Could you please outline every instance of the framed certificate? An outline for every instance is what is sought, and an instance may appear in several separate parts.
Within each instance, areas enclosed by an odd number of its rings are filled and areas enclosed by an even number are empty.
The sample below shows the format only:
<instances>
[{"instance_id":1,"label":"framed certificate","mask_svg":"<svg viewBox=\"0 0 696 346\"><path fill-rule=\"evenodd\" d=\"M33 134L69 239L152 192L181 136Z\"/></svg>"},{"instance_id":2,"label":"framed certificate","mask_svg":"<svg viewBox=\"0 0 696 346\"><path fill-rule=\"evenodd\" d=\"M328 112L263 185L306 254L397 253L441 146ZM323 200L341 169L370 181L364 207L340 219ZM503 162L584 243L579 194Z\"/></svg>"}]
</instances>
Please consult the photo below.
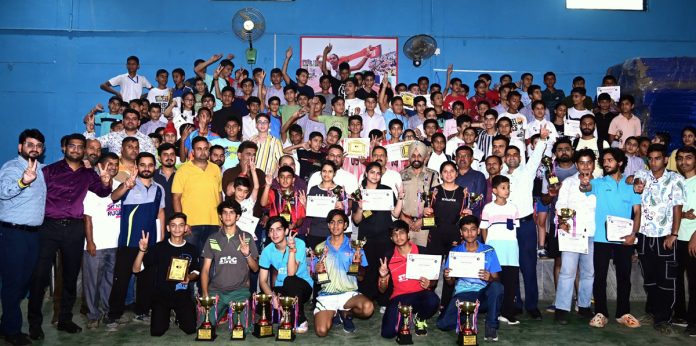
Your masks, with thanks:
<instances>
[{"instance_id":1,"label":"framed certificate","mask_svg":"<svg viewBox=\"0 0 696 346\"><path fill-rule=\"evenodd\" d=\"M607 240L610 241L623 242L624 240L620 238L631 234L633 230L633 220L614 216L608 215L606 219L606 232Z\"/></svg>"},{"instance_id":2,"label":"framed certificate","mask_svg":"<svg viewBox=\"0 0 696 346\"><path fill-rule=\"evenodd\" d=\"M439 277L442 256L436 255L412 254L407 255L406 274L406 279L420 279L422 276L430 280L437 280Z\"/></svg>"},{"instance_id":3,"label":"framed certificate","mask_svg":"<svg viewBox=\"0 0 696 346\"><path fill-rule=\"evenodd\" d=\"M597 87L597 96L598 96L603 93L608 93L614 102L618 102L621 94L621 87L619 86L606 86L604 87Z\"/></svg>"},{"instance_id":4,"label":"framed certificate","mask_svg":"<svg viewBox=\"0 0 696 346\"><path fill-rule=\"evenodd\" d=\"M363 210L376 211L390 211L394 209L394 194L391 189L387 190L375 189L367 189L362 191L363 203Z\"/></svg>"},{"instance_id":5,"label":"framed certificate","mask_svg":"<svg viewBox=\"0 0 696 346\"><path fill-rule=\"evenodd\" d=\"M175 281L180 282L185 280L188 273L189 260L184 258L172 257L169 266L167 273L167 281Z\"/></svg>"},{"instance_id":6,"label":"framed certificate","mask_svg":"<svg viewBox=\"0 0 696 346\"><path fill-rule=\"evenodd\" d=\"M306 215L309 217L317 217L324 218L328 215L329 211L335 209L337 198L329 196L307 196L307 200Z\"/></svg>"},{"instance_id":7,"label":"framed certificate","mask_svg":"<svg viewBox=\"0 0 696 346\"><path fill-rule=\"evenodd\" d=\"M450 270L449 277L466 278L479 278L479 271L484 269L485 261L485 253L461 252L450 251L448 258L448 266Z\"/></svg>"},{"instance_id":8,"label":"framed certificate","mask_svg":"<svg viewBox=\"0 0 696 346\"><path fill-rule=\"evenodd\" d=\"M408 160L409 156L409 152L408 152L410 144L414 141L406 141L404 142L389 144L385 146L386 151L387 149L388 162L400 161L404 160Z\"/></svg>"},{"instance_id":9,"label":"framed certificate","mask_svg":"<svg viewBox=\"0 0 696 346\"><path fill-rule=\"evenodd\" d=\"M370 156L370 138L344 138L344 148L346 152L345 156L349 158L366 158Z\"/></svg>"}]
</instances>

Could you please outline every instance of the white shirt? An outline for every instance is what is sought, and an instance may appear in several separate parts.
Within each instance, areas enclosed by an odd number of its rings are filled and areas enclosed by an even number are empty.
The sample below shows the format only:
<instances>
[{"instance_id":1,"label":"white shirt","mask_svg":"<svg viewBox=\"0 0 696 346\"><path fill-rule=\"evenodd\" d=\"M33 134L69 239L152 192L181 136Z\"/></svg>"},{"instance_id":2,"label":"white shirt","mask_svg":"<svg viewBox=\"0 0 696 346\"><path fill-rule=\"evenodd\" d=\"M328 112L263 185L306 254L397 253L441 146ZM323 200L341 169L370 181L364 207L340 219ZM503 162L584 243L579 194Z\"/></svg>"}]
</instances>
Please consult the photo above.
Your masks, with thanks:
<instances>
[{"instance_id":1,"label":"white shirt","mask_svg":"<svg viewBox=\"0 0 696 346\"><path fill-rule=\"evenodd\" d=\"M89 190L83 201L84 213L92 218L93 230L93 239L97 250L109 249L118 247L118 240L120 232L121 212L121 201L115 202L109 196L101 198ZM112 187L112 191L121 184L113 180Z\"/></svg>"},{"instance_id":2,"label":"white shirt","mask_svg":"<svg viewBox=\"0 0 696 346\"><path fill-rule=\"evenodd\" d=\"M547 145L546 141L539 140L526 165L520 165L511 175L506 168L500 172L510 179L510 195L508 201L516 205L519 212L520 218L527 217L533 213L533 201L532 192L537 169L541 161Z\"/></svg>"},{"instance_id":3,"label":"white shirt","mask_svg":"<svg viewBox=\"0 0 696 346\"><path fill-rule=\"evenodd\" d=\"M160 105L163 113L167 107L172 100L170 100L171 91L169 88L161 89L157 88L153 88L148 91L147 98L150 104L156 103Z\"/></svg>"},{"instance_id":4,"label":"white shirt","mask_svg":"<svg viewBox=\"0 0 696 346\"><path fill-rule=\"evenodd\" d=\"M128 102L134 99L138 99L141 97L143 88L149 89L153 87L148 80L143 76L137 75L132 79L127 73L125 74L119 75L109 79L108 83L112 86L119 86L121 95L123 99L123 101Z\"/></svg>"},{"instance_id":5,"label":"white shirt","mask_svg":"<svg viewBox=\"0 0 696 346\"><path fill-rule=\"evenodd\" d=\"M569 208L575 210L576 214L575 220L576 226L578 231L586 230L589 237L593 237L595 233L595 219L596 199L596 195L587 195L579 190L580 183L579 176L579 172L564 179L558 194L556 205L557 214L560 213L560 209L565 208Z\"/></svg>"},{"instance_id":6,"label":"white shirt","mask_svg":"<svg viewBox=\"0 0 696 346\"><path fill-rule=\"evenodd\" d=\"M360 114L364 112L365 108L364 100L362 100L358 98L355 98L351 99L345 99L345 108L348 112L349 116L351 115L355 115L356 113L355 109L359 109L358 113L356 114Z\"/></svg>"},{"instance_id":7,"label":"white shirt","mask_svg":"<svg viewBox=\"0 0 696 346\"><path fill-rule=\"evenodd\" d=\"M428 161L427 168L429 168L437 172L440 172L440 168L441 164L447 161L448 161L446 154L444 152L438 155L433 151L430 156Z\"/></svg>"},{"instance_id":8,"label":"white shirt","mask_svg":"<svg viewBox=\"0 0 696 346\"><path fill-rule=\"evenodd\" d=\"M525 139L530 139L534 135L540 133L541 128L545 126L545 127L549 132L549 140L545 154L545 156L552 157L552 149L553 145L558 137L558 134L553 123L549 121L544 119L540 120L533 118L532 122L529 122L527 126L527 130L525 133Z\"/></svg>"},{"instance_id":9,"label":"white shirt","mask_svg":"<svg viewBox=\"0 0 696 346\"><path fill-rule=\"evenodd\" d=\"M386 126L385 121L383 116L375 111L374 115L370 116L365 112L362 113L361 116L363 124L363 129L361 133L361 137L367 138L370 131L374 129L377 129L381 131L386 131Z\"/></svg>"},{"instance_id":10,"label":"white shirt","mask_svg":"<svg viewBox=\"0 0 696 346\"><path fill-rule=\"evenodd\" d=\"M243 140L249 140L253 137L257 135L258 135L258 131L256 127L255 119L252 119L249 115L242 117L242 134Z\"/></svg>"},{"instance_id":11,"label":"white shirt","mask_svg":"<svg viewBox=\"0 0 696 346\"><path fill-rule=\"evenodd\" d=\"M525 140L524 133L527 127L527 120L524 114L518 113L513 114L506 112L498 115L497 121L504 117L510 119L512 123L511 132L510 136L521 141Z\"/></svg>"},{"instance_id":12,"label":"white shirt","mask_svg":"<svg viewBox=\"0 0 696 346\"><path fill-rule=\"evenodd\" d=\"M398 172L391 170L387 169L383 174L381 180L381 184L388 186L393 190L394 194L398 197L398 189L397 187L402 185L402 181L401 176Z\"/></svg>"}]
</instances>

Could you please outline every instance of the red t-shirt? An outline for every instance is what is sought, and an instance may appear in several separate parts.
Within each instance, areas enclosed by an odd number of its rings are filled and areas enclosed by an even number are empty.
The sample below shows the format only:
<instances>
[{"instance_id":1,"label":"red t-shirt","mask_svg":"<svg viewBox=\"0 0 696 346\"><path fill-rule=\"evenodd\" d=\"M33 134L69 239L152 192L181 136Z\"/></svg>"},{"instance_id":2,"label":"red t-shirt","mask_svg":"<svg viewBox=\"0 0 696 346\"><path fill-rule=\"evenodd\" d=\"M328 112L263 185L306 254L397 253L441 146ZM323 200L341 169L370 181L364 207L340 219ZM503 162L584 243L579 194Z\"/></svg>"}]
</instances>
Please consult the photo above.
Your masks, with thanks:
<instances>
[{"instance_id":1,"label":"red t-shirt","mask_svg":"<svg viewBox=\"0 0 696 346\"><path fill-rule=\"evenodd\" d=\"M281 200L278 190L274 189L270 189L269 192L268 200L269 216L271 217L279 215L284 208L282 204L287 202ZM300 203L299 198L297 191L295 191L295 196L291 204L291 214L292 222L296 224L297 220L304 219L306 215L306 210L304 206Z\"/></svg>"},{"instance_id":2,"label":"red t-shirt","mask_svg":"<svg viewBox=\"0 0 696 346\"><path fill-rule=\"evenodd\" d=\"M393 292L390 298L391 299L397 296L405 294L423 291L423 289L420 284L419 280L405 278L406 274L406 269L407 259L399 253L399 252L395 246L393 255L388 265L391 274L391 278L393 285ZM415 244L411 243L411 254L418 254L418 248Z\"/></svg>"},{"instance_id":3,"label":"red t-shirt","mask_svg":"<svg viewBox=\"0 0 696 346\"><path fill-rule=\"evenodd\" d=\"M452 112L452 107L454 102L459 101L463 103L464 105L464 109L467 110L471 109L471 106L468 100L465 95L459 95L455 96L452 94L448 94L444 99L443 103L443 107L446 111L451 112Z\"/></svg>"}]
</instances>

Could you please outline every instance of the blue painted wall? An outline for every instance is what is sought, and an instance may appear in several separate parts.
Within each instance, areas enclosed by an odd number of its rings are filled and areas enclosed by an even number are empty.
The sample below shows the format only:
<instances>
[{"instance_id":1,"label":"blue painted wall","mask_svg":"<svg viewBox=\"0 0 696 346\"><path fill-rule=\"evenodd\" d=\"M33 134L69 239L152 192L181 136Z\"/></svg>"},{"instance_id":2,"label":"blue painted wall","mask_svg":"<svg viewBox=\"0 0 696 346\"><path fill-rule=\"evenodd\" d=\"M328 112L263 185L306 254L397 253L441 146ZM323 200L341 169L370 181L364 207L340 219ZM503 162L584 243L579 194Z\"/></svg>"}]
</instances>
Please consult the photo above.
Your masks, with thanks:
<instances>
[{"instance_id":1,"label":"blue painted wall","mask_svg":"<svg viewBox=\"0 0 696 346\"><path fill-rule=\"evenodd\" d=\"M568 91L572 77L579 74L586 77L589 87L597 85L608 67L633 57L696 56L696 34L692 21L696 13L696 0L649 0L647 12L566 10L564 0L502 0L468 1L461 0L343 1L298 0L294 2L181 0L160 1L104 0L24 0L0 2L0 99L4 136L0 137L0 161L14 156L17 134L26 127L39 127L47 136L49 162L61 157L58 141L62 134L84 130L80 118L97 102L106 103L109 95L99 90L98 85L110 77L124 72L125 57L134 53L141 58L141 72L153 82L156 69L182 67L192 76L192 61L220 52L231 52L241 57L245 46L231 31L231 17L241 7L255 7L262 11L267 21L266 34L255 44L259 51L259 65L265 67L282 64L284 49L291 45L299 52L299 35L398 36L401 44L411 35L425 33L435 36L443 53L425 62L416 70L405 56L400 55L400 81L413 81L420 75L429 75L433 82L444 82L444 73L433 72L454 62L456 68L480 70L512 70L515 79L523 72L533 72L538 83L546 70L555 71L559 78L559 86ZM469 85L475 79L475 73L460 75ZM278 52L274 54L274 33L277 37ZM296 67L300 61L294 57L291 67Z\"/></svg>"}]
</instances>

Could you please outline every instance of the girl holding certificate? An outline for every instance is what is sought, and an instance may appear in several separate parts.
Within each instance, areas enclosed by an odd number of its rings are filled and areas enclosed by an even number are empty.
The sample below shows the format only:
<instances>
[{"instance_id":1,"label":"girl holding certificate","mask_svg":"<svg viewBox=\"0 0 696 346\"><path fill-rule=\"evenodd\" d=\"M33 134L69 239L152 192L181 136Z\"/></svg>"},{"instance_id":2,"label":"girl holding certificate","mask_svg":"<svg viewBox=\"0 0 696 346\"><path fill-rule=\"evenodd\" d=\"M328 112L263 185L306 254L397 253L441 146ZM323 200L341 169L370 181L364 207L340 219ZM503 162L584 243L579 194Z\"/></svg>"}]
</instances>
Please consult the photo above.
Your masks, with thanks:
<instances>
[{"instance_id":1,"label":"girl holding certificate","mask_svg":"<svg viewBox=\"0 0 696 346\"><path fill-rule=\"evenodd\" d=\"M363 200L359 201L352 206L353 210L352 219L355 225L360 227L358 237L361 240L367 240L364 247L368 262L373 263L377 263L378 259L382 258L389 248L392 246L389 237L388 229L392 223L392 218L398 218L401 212L404 197L402 188L399 185L399 198L394 197L394 207L392 211L384 210L375 211L367 210L363 210ZM374 266L366 268L365 279L360 285L360 291L371 299L376 299L381 306L385 306L387 302L387 297L379 294L377 288L374 284L378 276L378 268ZM371 162L366 167L364 178L361 185L361 189L372 190L381 190L392 191L390 187L381 184L382 168L380 164L376 162ZM362 193L362 197L366 196Z\"/></svg>"},{"instance_id":2,"label":"girl holding certificate","mask_svg":"<svg viewBox=\"0 0 696 346\"><path fill-rule=\"evenodd\" d=\"M308 199L312 196L334 196L338 199L335 204L335 209L343 210L346 215L349 215L350 208L348 202L345 197L347 192L342 187L337 185L334 181L335 174L337 169L336 165L331 160L325 160L321 166L320 175L322 180L320 184L311 188L307 195ZM308 247L313 248L318 244L324 241L329 234L329 228L324 217L307 217L310 224L310 232L306 239ZM338 191L337 186L342 191Z\"/></svg>"}]
</instances>

